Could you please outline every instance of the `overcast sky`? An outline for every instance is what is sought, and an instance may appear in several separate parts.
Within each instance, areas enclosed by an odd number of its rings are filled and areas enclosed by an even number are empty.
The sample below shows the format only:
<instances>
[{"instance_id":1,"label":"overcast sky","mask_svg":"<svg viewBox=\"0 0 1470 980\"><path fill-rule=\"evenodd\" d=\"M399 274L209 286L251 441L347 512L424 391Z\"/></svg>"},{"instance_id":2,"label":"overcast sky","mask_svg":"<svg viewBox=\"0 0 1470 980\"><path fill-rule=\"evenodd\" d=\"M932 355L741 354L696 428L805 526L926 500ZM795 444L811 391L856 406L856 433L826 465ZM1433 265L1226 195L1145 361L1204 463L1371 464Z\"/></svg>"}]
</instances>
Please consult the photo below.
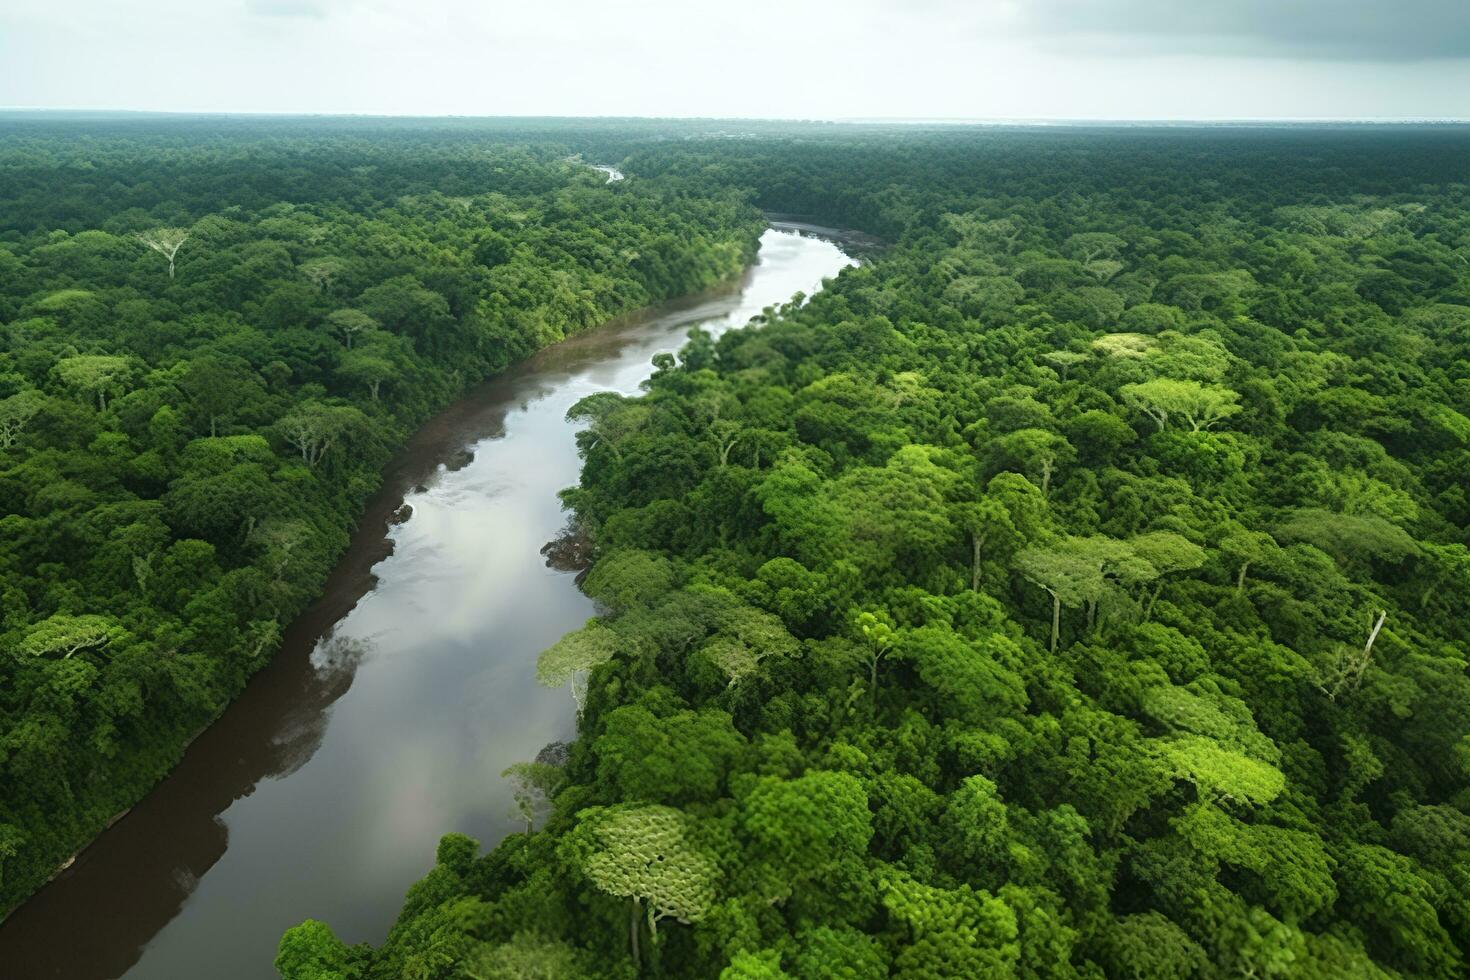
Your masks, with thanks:
<instances>
[{"instance_id":1,"label":"overcast sky","mask_svg":"<svg viewBox=\"0 0 1470 980\"><path fill-rule=\"evenodd\" d=\"M1470 117L1470 0L720 0L74 0L0 0L0 106L115 108L196 111L715 116L810 118L1089 118Z\"/></svg>"}]
</instances>

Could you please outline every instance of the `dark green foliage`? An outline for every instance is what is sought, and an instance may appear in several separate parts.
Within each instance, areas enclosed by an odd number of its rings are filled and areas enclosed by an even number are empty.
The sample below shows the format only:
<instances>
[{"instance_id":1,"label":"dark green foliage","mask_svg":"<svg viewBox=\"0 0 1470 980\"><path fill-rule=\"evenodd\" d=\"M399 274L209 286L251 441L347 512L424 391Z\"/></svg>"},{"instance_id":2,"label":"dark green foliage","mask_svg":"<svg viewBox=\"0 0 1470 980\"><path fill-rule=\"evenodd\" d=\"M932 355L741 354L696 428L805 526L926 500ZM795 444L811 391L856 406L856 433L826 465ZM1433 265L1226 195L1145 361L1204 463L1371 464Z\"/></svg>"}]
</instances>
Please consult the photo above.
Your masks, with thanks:
<instances>
[{"instance_id":1,"label":"dark green foliage","mask_svg":"<svg viewBox=\"0 0 1470 980\"><path fill-rule=\"evenodd\" d=\"M119 811L135 803L273 653L286 623L317 593L390 454L417 424L482 378L539 348L632 309L734 277L753 255L761 218L732 191L689 192L677 178L603 185L599 173L568 158L564 145L514 146L496 136L465 142L415 130L383 137L285 124L209 134L193 126L0 121L0 709L0 913L26 896ZM282 962L314 976L357 976L309 932L298 931ZM134 237L165 225L187 230L170 279L167 259ZM647 575L640 595L669 582Z\"/></svg>"},{"instance_id":2,"label":"dark green foliage","mask_svg":"<svg viewBox=\"0 0 1470 980\"><path fill-rule=\"evenodd\" d=\"M759 203L884 235L892 247L811 297L661 365L641 400L596 396L584 403L583 482L566 496L601 550L588 580L618 651L597 668L555 815L529 842L518 835L472 865L463 894L493 905L475 938L508 950L526 930L545 930L614 970L631 967L626 905L595 884L575 846L611 807L678 806L684 844L715 862L714 903L686 925L662 924L644 971L679 977L1458 977L1470 947L1470 689L1465 641L1470 410L1470 197L1463 182L1464 130L1078 132L812 131L801 135L634 146L628 171L752 189ZM375 978L420 952L417 904L371 962ZM734 643L725 622L741 607L775 621Z\"/></svg>"},{"instance_id":3,"label":"dark green foliage","mask_svg":"<svg viewBox=\"0 0 1470 980\"><path fill-rule=\"evenodd\" d=\"M606 615L560 652L593 670L580 730L545 824L490 851L451 834L381 949L347 948L316 922L288 932L276 964L287 978L635 975L706 977L1462 977L1470 948L1470 689L1463 623L1470 617L1470 214L1463 129L977 131L749 124L738 139L707 123L361 123L324 133L302 123L241 122L207 149L190 127L104 125L82 152L63 124L9 125L0 176L0 498L5 586L0 595L0 896L20 897L113 811L134 799L250 674L326 572L391 445L474 378L612 313L725 276L750 255L752 202L881 235L890 246L816 295L659 362L643 398L596 395L577 406L584 477L566 496L599 555L586 583ZM129 236L163 226L191 228L175 270ZM562 158L571 151L623 160L631 179L613 188Z\"/></svg>"}]
</instances>

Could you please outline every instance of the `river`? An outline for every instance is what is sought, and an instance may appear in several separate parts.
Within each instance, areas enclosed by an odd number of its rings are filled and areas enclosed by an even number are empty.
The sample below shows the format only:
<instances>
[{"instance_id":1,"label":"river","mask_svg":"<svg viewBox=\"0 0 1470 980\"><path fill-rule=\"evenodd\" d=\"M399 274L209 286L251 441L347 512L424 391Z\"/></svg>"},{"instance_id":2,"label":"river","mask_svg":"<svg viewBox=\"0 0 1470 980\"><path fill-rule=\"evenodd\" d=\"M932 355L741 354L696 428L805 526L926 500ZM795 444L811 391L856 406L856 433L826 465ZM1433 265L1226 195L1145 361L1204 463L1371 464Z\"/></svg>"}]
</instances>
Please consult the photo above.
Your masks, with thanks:
<instances>
[{"instance_id":1,"label":"river","mask_svg":"<svg viewBox=\"0 0 1470 980\"><path fill-rule=\"evenodd\" d=\"M679 349L694 324L718 335L799 291L810 295L852 261L828 236L779 222L764 234L757 263L735 285L651 309L549 348L482 386L419 430L393 463L319 601L288 629L282 648L220 719L191 745L178 767L135 808L97 839L70 867L0 924L0 978L8 980L132 978L246 980L275 976L270 964L281 932L308 916L324 920L348 943L381 941L394 920L406 889L429 869L440 834L460 830L491 846L519 827L501 770L574 733L574 705L566 689L544 690L534 680L535 655L595 612L570 573L548 567L540 551L566 524L556 492L577 482L580 464L566 410L585 395L604 389L636 394L655 354Z\"/></svg>"}]
</instances>

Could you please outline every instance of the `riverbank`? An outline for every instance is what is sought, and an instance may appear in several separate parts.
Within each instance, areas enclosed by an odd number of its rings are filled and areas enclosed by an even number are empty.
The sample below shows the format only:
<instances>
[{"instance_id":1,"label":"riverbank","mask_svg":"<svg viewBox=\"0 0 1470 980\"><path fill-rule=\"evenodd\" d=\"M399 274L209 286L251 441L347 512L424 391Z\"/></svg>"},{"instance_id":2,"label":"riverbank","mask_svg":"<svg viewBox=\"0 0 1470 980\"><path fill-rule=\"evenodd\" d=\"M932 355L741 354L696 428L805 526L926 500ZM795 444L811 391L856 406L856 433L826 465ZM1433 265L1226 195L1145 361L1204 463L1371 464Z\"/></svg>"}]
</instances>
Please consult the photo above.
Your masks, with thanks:
<instances>
[{"instance_id":1,"label":"riverbank","mask_svg":"<svg viewBox=\"0 0 1470 980\"><path fill-rule=\"evenodd\" d=\"M0 276L0 321L35 307L44 327L12 334L8 358L29 368L8 374L0 395L20 397L21 427L0 445L1 518L7 526L0 553L7 574L0 645L25 655L0 657L0 910L20 903L171 769L189 740L227 706L278 646L284 629L318 594L398 445L473 380L502 370L538 348L618 313L710 285L744 267L764 226L759 214L718 188L667 199L655 179L610 188L543 153L457 147L424 154L403 143L349 147L337 139L291 145L225 137L208 152L187 136L167 154L176 181L154 181L157 154L140 154L129 136L38 135L56 159L83 159L98 180L69 182L73 203L63 216L34 194L7 210L6 261L25 274ZM193 233L172 277L129 231L140 185ZM49 249L46 237L85 233L77 248ZM46 306L51 297L85 306L82 316ZM266 188L247 178L267 172L282 179Z\"/></svg>"},{"instance_id":2,"label":"riverbank","mask_svg":"<svg viewBox=\"0 0 1470 980\"><path fill-rule=\"evenodd\" d=\"M757 264L734 283L624 317L542 350L426 422L392 460L320 598L287 629L282 648L217 722L199 736L172 775L0 928L0 957L36 976L98 977L135 976L219 975L225 950L239 947L242 977L257 977L282 929L306 914L324 914L353 941L380 939L408 886L426 867L439 832L463 828L489 840L514 827L498 771L572 732L572 703L565 693L535 686L534 654L592 613L570 574L545 567L538 551L563 525L557 491L575 481L579 463L564 410L582 394L606 388L635 392L653 353L679 348L690 325L729 330L766 306L814 289L848 262L839 249L819 239L769 231ZM95 935L83 949L65 940L77 921L92 922ZM372 870L348 859L370 851L378 856ZM480 775L461 790L465 771Z\"/></svg>"}]
</instances>

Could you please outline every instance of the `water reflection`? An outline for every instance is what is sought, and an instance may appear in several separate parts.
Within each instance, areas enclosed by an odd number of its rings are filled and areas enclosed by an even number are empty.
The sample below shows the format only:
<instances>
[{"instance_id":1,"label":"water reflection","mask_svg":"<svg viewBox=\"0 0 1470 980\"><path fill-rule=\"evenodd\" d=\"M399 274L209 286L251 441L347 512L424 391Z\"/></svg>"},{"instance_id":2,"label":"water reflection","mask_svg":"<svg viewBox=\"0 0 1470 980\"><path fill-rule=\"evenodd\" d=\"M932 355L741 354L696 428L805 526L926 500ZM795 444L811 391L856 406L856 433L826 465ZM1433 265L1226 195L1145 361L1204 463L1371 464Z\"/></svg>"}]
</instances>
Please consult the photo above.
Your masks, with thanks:
<instances>
[{"instance_id":1,"label":"water reflection","mask_svg":"<svg viewBox=\"0 0 1470 980\"><path fill-rule=\"evenodd\" d=\"M280 749L266 776L283 777L298 771L320 748L327 727L328 715L327 707L343 695L351 685L359 665L371 650L371 640L364 638L328 636L317 647L308 659L315 695L286 711L279 725L279 732L271 741Z\"/></svg>"},{"instance_id":2,"label":"water reflection","mask_svg":"<svg viewBox=\"0 0 1470 980\"><path fill-rule=\"evenodd\" d=\"M280 931L309 915L327 920L347 942L381 940L407 887L429 867L439 834L458 829L490 844L518 828L501 771L573 735L573 705L565 690L542 690L534 681L534 654L593 613L572 574L582 560L575 537L543 556L542 547L566 527L556 492L577 480L579 464L565 411L581 397L604 388L635 393L654 353L678 348L693 323L717 333L800 291L811 293L849 261L831 242L768 231L757 269L729 288L664 307L544 351L428 423L395 461L320 601L287 629L282 649L217 723L197 738L173 773L49 885L0 925L0 978L256 978L266 976Z\"/></svg>"},{"instance_id":3,"label":"water reflection","mask_svg":"<svg viewBox=\"0 0 1470 980\"><path fill-rule=\"evenodd\" d=\"M8 918L0 932L0 977L118 977L138 960L142 944L175 917L203 877L226 854L230 830L219 816L238 799L250 795L261 779L294 773L317 752L326 732L330 706L350 689L357 666L370 648L361 639L323 642L319 657L282 657L278 669L263 675L216 725L205 731L189 749L189 759L57 879Z\"/></svg>"}]
</instances>

